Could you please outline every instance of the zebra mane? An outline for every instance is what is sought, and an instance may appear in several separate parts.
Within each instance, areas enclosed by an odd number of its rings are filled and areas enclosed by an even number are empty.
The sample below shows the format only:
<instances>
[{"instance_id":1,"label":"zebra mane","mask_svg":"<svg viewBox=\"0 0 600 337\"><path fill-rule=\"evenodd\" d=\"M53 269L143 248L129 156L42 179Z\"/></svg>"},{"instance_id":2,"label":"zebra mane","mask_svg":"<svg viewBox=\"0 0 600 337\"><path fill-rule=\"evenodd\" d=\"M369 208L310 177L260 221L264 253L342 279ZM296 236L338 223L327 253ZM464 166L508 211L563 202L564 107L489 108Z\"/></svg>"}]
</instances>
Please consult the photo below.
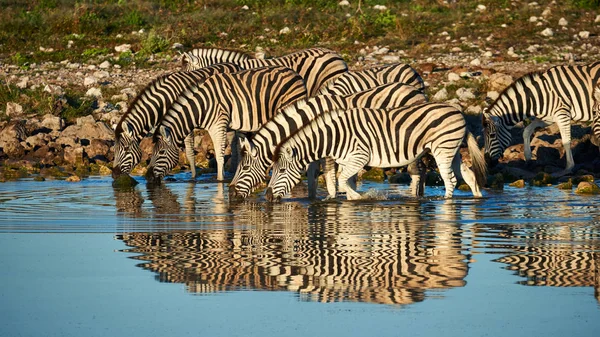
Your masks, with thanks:
<instances>
[{"instance_id":1,"label":"zebra mane","mask_svg":"<svg viewBox=\"0 0 600 337\"><path fill-rule=\"evenodd\" d=\"M498 103L504 96L504 95L516 90L519 87L525 86L530 83L533 79L542 75L545 71L535 71L526 74L514 81L499 94L498 98L488 106L486 110L490 113Z\"/></svg>"},{"instance_id":2,"label":"zebra mane","mask_svg":"<svg viewBox=\"0 0 600 337\"><path fill-rule=\"evenodd\" d=\"M201 58L205 56L209 56L209 57L218 52L222 52L228 56L238 56L245 59L255 59L254 56L246 52L239 50L223 48L202 48L198 48L190 50L192 51L182 53L181 62L184 68L188 62L191 62L191 58Z\"/></svg>"},{"instance_id":3,"label":"zebra mane","mask_svg":"<svg viewBox=\"0 0 600 337\"><path fill-rule=\"evenodd\" d=\"M121 118L117 124L117 126L115 129L115 134L116 136L120 135L123 131L123 124L126 120L132 113L132 111L138 102L142 97L147 90L155 85L159 82L174 73L171 72L160 76L154 79L148 84L143 88L129 105L127 110L125 114Z\"/></svg>"}]
</instances>

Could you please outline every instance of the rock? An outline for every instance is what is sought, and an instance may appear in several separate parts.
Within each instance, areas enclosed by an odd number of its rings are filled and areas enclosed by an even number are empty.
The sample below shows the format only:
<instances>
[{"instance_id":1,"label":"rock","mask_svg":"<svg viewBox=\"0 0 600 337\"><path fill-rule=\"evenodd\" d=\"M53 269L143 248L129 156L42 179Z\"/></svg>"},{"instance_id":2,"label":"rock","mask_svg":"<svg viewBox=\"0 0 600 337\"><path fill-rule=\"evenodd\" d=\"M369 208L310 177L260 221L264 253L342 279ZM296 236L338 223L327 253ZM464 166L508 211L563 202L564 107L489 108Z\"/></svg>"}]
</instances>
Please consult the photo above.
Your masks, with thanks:
<instances>
[{"instance_id":1,"label":"rock","mask_svg":"<svg viewBox=\"0 0 600 337\"><path fill-rule=\"evenodd\" d=\"M28 76L25 76L21 77L20 81L16 83L16 86L21 89L24 89L28 87L29 78Z\"/></svg>"},{"instance_id":2,"label":"rock","mask_svg":"<svg viewBox=\"0 0 600 337\"><path fill-rule=\"evenodd\" d=\"M497 100L499 96L499 93L496 91L489 91L488 93L487 91L486 97L493 101Z\"/></svg>"},{"instance_id":3,"label":"rock","mask_svg":"<svg viewBox=\"0 0 600 337\"><path fill-rule=\"evenodd\" d=\"M385 177L385 175L382 169L380 168L372 168L361 176L363 180L379 181L383 181Z\"/></svg>"},{"instance_id":4,"label":"rock","mask_svg":"<svg viewBox=\"0 0 600 337\"><path fill-rule=\"evenodd\" d=\"M90 145L84 147L85 153L87 154L88 158L93 159L100 156L107 157L109 153L110 149L109 145L108 145L106 140L94 139L90 140Z\"/></svg>"},{"instance_id":5,"label":"rock","mask_svg":"<svg viewBox=\"0 0 600 337\"><path fill-rule=\"evenodd\" d=\"M519 188L524 188L525 186L525 181L522 179L515 181L509 184L509 186Z\"/></svg>"},{"instance_id":6,"label":"rock","mask_svg":"<svg viewBox=\"0 0 600 337\"><path fill-rule=\"evenodd\" d=\"M382 62L387 63L400 63L401 59L400 56L396 55L386 55L381 58L381 60Z\"/></svg>"},{"instance_id":7,"label":"rock","mask_svg":"<svg viewBox=\"0 0 600 337\"><path fill-rule=\"evenodd\" d=\"M91 88L86 92L85 96L95 97L100 98L102 97L102 93L100 88L94 87L92 88Z\"/></svg>"},{"instance_id":8,"label":"rock","mask_svg":"<svg viewBox=\"0 0 600 337\"><path fill-rule=\"evenodd\" d=\"M448 73L447 77L450 82L455 82L460 80L462 78L459 75L453 72L449 72L451 73Z\"/></svg>"},{"instance_id":9,"label":"rock","mask_svg":"<svg viewBox=\"0 0 600 337\"><path fill-rule=\"evenodd\" d=\"M77 145L75 139L76 137L72 135L68 135L64 136L61 133L61 136L57 137L54 142L56 146L60 146L64 147L67 146L74 147Z\"/></svg>"},{"instance_id":10,"label":"rock","mask_svg":"<svg viewBox=\"0 0 600 337\"><path fill-rule=\"evenodd\" d=\"M433 101L443 101L447 99L448 97L448 93L446 88L445 87L441 89L433 96Z\"/></svg>"},{"instance_id":11,"label":"rock","mask_svg":"<svg viewBox=\"0 0 600 337\"><path fill-rule=\"evenodd\" d=\"M373 6L373 8L374 10L385 11L387 10L387 7L383 5L377 5Z\"/></svg>"},{"instance_id":12,"label":"rock","mask_svg":"<svg viewBox=\"0 0 600 337\"><path fill-rule=\"evenodd\" d=\"M531 180L530 185L540 187L549 186L556 182L556 178L553 177L549 174L544 172L540 172Z\"/></svg>"},{"instance_id":13,"label":"rock","mask_svg":"<svg viewBox=\"0 0 600 337\"><path fill-rule=\"evenodd\" d=\"M588 194L595 195L600 193L600 187L594 183L585 181L579 183L575 191L575 193L580 194Z\"/></svg>"},{"instance_id":14,"label":"rock","mask_svg":"<svg viewBox=\"0 0 600 337\"><path fill-rule=\"evenodd\" d=\"M480 59L477 58L473 59L470 63L470 65L475 66L480 66L481 64L481 63Z\"/></svg>"},{"instance_id":15,"label":"rock","mask_svg":"<svg viewBox=\"0 0 600 337\"><path fill-rule=\"evenodd\" d=\"M285 27L279 31L279 34L282 35L289 34L291 31L289 27Z\"/></svg>"},{"instance_id":16,"label":"rock","mask_svg":"<svg viewBox=\"0 0 600 337\"><path fill-rule=\"evenodd\" d=\"M500 73L496 73L491 75L490 74L488 84L490 88L491 91L496 91L500 92L502 91L511 84L513 83L513 79L512 76L506 74Z\"/></svg>"},{"instance_id":17,"label":"rock","mask_svg":"<svg viewBox=\"0 0 600 337\"><path fill-rule=\"evenodd\" d=\"M109 69L111 67L111 63L109 61L105 61L101 63L98 67L101 69Z\"/></svg>"},{"instance_id":18,"label":"rock","mask_svg":"<svg viewBox=\"0 0 600 337\"><path fill-rule=\"evenodd\" d=\"M130 52L131 50L131 45L129 44L123 44L121 45L115 46L115 51L119 53L126 52Z\"/></svg>"},{"instance_id":19,"label":"rock","mask_svg":"<svg viewBox=\"0 0 600 337\"><path fill-rule=\"evenodd\" d=\"M552 37L554 34L553 30L551 28L547 28L545 29L541 32L539 33L543 36L548 37Z\"/></svg>"},{"instance_id":20,"label":"rock","mask_svg":"<svg viewBox=\"0 0 600 337\"><path fill-rule=\"evenodd\" d=\"M108 71L102 70L101 71L97 71L93 73L93 76L99 79L107 78L111 75L110 74Z\"/></svg>"},{"instance_id":21,"label":"rock","mask_svg":"<svg viewBox=\"0 0 600 337\"><path fill-rule=\"evenodd\" d=\"M23 108L20 104L13 102L7 102L6 105L6 110L5 112L8 117L14 117L22 114L23 112Z\"/></svg>"},{"instance_id":22,"label":"rock","mask_svg":"<svg viewBox=\"0 0 600 337\"><path fill-rule=\"evenodd\" d=\"M98 170L100 175L104 176L108 176L112 174L112 170L108 167L104 165L99 165L99 170Z\"/></svg>"},{"instance_id":23,"label":"rock","mask_svg":"<svg viewBox=\"0 0 600 337\"><path fill-rule=\"evenodd\" d=\"M3 151L9 158L16 159L22 158L25 154L25 149L17 139L14 139L4 142L3 149Z\"/></svg>"},{"instance_id":24,"label":"rock","mask_svg":"<svg viewBox=\"0 0 600 337\"><path fill-rule=\"evenodd\" d=\"M545 8L541 15L544 18L546 18L550 16L552 12L550 7L546 7L548 8Z\"/></svg>"},{"instance_id":25,"label":"rock","mask_svg":"<svg viewBox=\"0 0 600 337\"><path fill-rule=\"evenodd\" d=\"M120 93L127 95L130 98L136 97L137 95L137 93L135 89L133 88L125 88L121 90L120 89Z\"/></svg>"},{"instance_id":26,"label":"rock","mask_svg":"<svg viewBox=\"0 0 600 337\"><path fill-rule=\"evenodd\" d=\"M344 7L349 6L349 2L345 0L343 0L339 2L338 5L339 6Z\"/></svg>"},{"instance_id":27,"label":"rock","mask_svg":"<svg viewBox=\"0 0 600 337\"><path fill-rule=\"evenodd\" d=\"M466 113L474 115L478 115L482 113L482 108L478 105L470 105L472 106L468 106L465 111Z\"/></svg>"},{"instance_id":28,"label":"rock","mask_svg":"<svg viewBox=\"0 0 600 337\"><path fill-rule=\"evenodd\" d=\"M600 23L600 14L598 15L597 15L594 21L594 23Z\"/></svg>"},{"instance_id":29,"label":"rock","mask_svg":"<svg viewBox=\"0 0 600 337\"><path fill-rule=\"evenodd\" d=\"M568 24L568 22L564 17L560 19L558 23L558 25L563 26L567 26Z\"/></svg>"},{"instance_id":30,"label":"rock","mask_svg":"<svg viewBox=\"0 0 600 337\"><path fill-rule=\"evenodd\" d=\"M94 76L84 77L84 86L88 87L91 86L95 85L98 81L97 78L93 77Z\"/></svg>"},{"instance_id":31,"label":"rock","mask_svg":"<svg viewBox=\"0 0 600 337\"><path fill-rule=\"evenodd\" d=\"M112 185L115 188L129 188L133 187L138 184L138 182L130 176L126 174L124 174L117 177L117 178L113 180Z\"/></svg>"},{"instance_id":32,"label":"rock","mask_svg":"<svg viewBox=\"0 0 600 337\"><path fill-rule=\"evenodd\" d=\"M579 183L584 181L589 182L594 182L595 180L594 176L589 174L585 175L577 176L573 178L572 179L574 184L579 184Z\"/></svg>"},{"instance_id":33,"label":"rock","mask_svg":"<svg viewBox=\"0 0 600 337\"><path fill-rule=\"evenodd\" d=\"M184 46L183 44L179 43L174 43L171 47L171 49L174 49L183 50Z\"/></svg>"},{"instance_id":34,"label":"rock","mask_svg":"<svg viewBox=\"0 0 600 337\"><path fill-rule=\"evenodd\" d=\"M499 190L503 190L504 186L504 177L502 173L498 173L494 175L489 177L488 176L487 182L488 186L492 189Z\"/></svg>"},{"instance_id":35,"label":"rock","mask_svg":"<svg viewBox=\"0 0 600 337\"><path fill-rule=\"evenodd\" d=\"M46 92L47 92L53 95L59 96L63 96L65 93L64 89L61 87L57 85L47 84L46 86L45 84L43 91Z\"/></svg>"},{"instance_id":36,"label":"rock","mask_svg":"<svg viewBox=\"0 0 600 337\"><path fill-rule=\"evenodd\" d=\"M24 142L26 143L28 148L31 149L38 148L44 145L47 145L48 141L46 139L46 135L42 133L37 134L26 138Z\"/></svg>"},{"instance_id":37,"label":"rock","mask_svg":"<svg viewBox=\"0 0 600 337\"><path fill-rule=\"evenodd\" d=\"M61 134L61 138L69 137L75 139L93 139L110 140L114 140L114 131L103 122L99 121L92 124L76 125L72 125L64 129Z\"/></svg>"},{"instance_id":38,"label":"rock","mask_svg":"<svg viewBox=\"0 0 600 337\"><path fill-rule=\"evenodd\" d=\"M538 18L536 16L532 16L529 18L529 22L534 22L538 21Z\"/></svg>"},{"instance_id":39,"label":"rock","mask_svg":"<svg viewBox=\"0 0 600 337\"><path fill-rule=\"evenodd\" d=\"M436 171L428 171L426 175L426 185L429 186L444 186L444 184L440 174Z\"/></svg>"},{"instance_id":40,"label":"rock","mask_svg":"<svg viewBox=\"0 0 600 337\"><path fill-rule=\"evenodd\" d=\"M590 35L590 32L588 31L580 31L578 35L579 35L580 38L584 39L588 39Z\"/></svg>"},{"instance_id":41,"label":"rock","mask_svg":"<svg viewBox=\"0 0 600 337\"><path fill-rule=\"evenodd\" d=\"M49 114L47 114L42 117L43 118L41 124L42 127L47 128L54 131L59 131L63 129L65 125L64 121L62 118Z\"/></svg>"},{"instance_id":42,"label":"rock","mask_svg":"<svg viewBox=\"0 0 600 337\"><path fill-rule=\"evenodd\" d=\"M556 163L560 161L561 155L560 150L554 147L537 146L533 152L536 157L536 164L540 166L556 165Z\"/></svg>"},{"instance_id":43,"label":"rock","mask_svg":"<svg viewBox=\"0 0 600 337\"><path fill-rule=\"evenodd\" d=\"M410 175L406 172L402 172L393 175L388 178L389 183L392 184L410 184L411 180L411 179Z\"/></svg>"},{"instance_id":44,"label":"rock","mask_svg":"<svg viewBox=\"0 0 600 337\"><path fill-rule=\"evenodd\" d=\"M573 186L573 183L571 179L570 178L567 182L563 182L558 184L557 187L558 189L565 190L571 190Z\"/></svg>"},{"instance_id":45,"label":"rock","mask_svg":"<svg viewBox=\"0 0 600 337\"><path fill-rule=\"evenodd\" d=\"M95 124L96 122L93 116L91 115L86 116L80 117L76 119L76 125L81 126L83 126L87 124Z\"/></svg>"},{"instance_id":46,"label":"rock","mask_svg":"<svg viewBox=\"0 0 600 337\"><path fill-rule=\"evenodd\" d=\"M35 181L39 181L42 182L46 180L44 177L40 176L36 176L32 179Z\"/></svg>"},{"instance_id":47,"label":"rock","mask_svg":"<svg viewBox=\"0 0 600 337\"><path fill-rule=\"evenodd\" d=\"M487 51L482 54L484 57L488 57L488 58L493 56L493 53L491 51Z\"/></svg>"},{"instance_id":48,"label":"rock","mask_svg":"<svg viewBox=\"0 0 600 337\"><path fill-rule=\"evenodd\" d=\"M479 4L478 6L477 4L476 11L478 12L482 12L486 11L487 7L485 5Z\"/></svg>"},{"instance_id":49,"label":"rock","mask_svg":"<svg viewBox=\"0 0 600 337\"><path fill-rule=\"evenodd\" d=\"M459 100L461 101L465 101L472 100L476 98L472 91L472 89L462 88L458 88L456 91L456 95L457 95Z\"/></svg>"},{"instance_id":50,"label":"rock","mask_svg":"<svg viewBox=\"0 0 600 337\"><path fill-rule=\"evenodd\" d=\"M65 180L65 181L70 182L80 182L81 180L81 178L80 177L76 175L74 175L67 177Z\"/></svg>"},{"instance_id":51,"label":"rock","mask_svg":"<svg viewBox=\"0 0 600 337\"><path fill-rule=\"evenodd\" d=\"M84 152L82 147L78 146L74 147L69 146L64 148L64 159L67 163L74 164L82 164L83 162L83 154Z\"/></svg>"}]
</instances>

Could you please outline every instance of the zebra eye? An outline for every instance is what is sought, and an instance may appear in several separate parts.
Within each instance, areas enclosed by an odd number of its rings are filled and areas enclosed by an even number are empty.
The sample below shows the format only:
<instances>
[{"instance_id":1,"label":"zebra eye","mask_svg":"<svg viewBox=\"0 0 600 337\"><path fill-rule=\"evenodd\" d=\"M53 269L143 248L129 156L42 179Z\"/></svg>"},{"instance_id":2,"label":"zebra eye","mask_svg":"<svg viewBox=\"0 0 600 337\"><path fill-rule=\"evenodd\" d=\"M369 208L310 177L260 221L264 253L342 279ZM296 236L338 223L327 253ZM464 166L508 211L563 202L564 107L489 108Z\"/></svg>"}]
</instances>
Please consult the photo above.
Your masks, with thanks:
<instances>
[{"instance_id":1,"label":"zebra eye","mask_svg":"<svg viewBox=\"0 0 600 337\"><path fill-rule=\"evenodd\" d=\"M490 139L495 139L496 137L496 133L490 133L489 136Z\"/></svg>"},{"instance_id":2,"label":"zebra eye","mask_svg":"<svg viewBox=\"0 0 600 337\"><path fill-rule=\"evenodd\" d=\"M280 174L284 174L286 170L285 168L280 168L279 171Z\"/></svg>"},{"instance_id":3,"label":"zebra eye","mask_svg":"<svg viewBox=\"0 0 600 337\"><path fill-rule=\"evenodd\" d=\"M157 153L162 156L163 154L164 156L166 152L163 148L163 150L161 150Z\"/></svg>"},{"instance_id":4,"label":"zebra eye","mask_svg":"<svg viewBox=\"0 0 600 337\"><path fill-rule=\"evenodd\" d=\"M250 166L249 165L245 165L241 168L244 170L249 170Z\"/></svg>"}]
</instances>

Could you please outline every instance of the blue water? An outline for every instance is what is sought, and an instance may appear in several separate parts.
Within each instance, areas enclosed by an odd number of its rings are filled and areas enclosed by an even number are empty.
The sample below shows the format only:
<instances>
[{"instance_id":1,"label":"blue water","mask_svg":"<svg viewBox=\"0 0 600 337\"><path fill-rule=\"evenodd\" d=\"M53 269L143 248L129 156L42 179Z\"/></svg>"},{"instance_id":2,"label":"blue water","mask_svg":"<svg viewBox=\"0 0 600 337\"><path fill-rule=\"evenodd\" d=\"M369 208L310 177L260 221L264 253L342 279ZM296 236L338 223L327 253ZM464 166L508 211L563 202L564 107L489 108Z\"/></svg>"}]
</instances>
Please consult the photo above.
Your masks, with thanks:
<instances>
[{"instance_id":1,"label":"blue water","mask_svg":"<svg viewBox=\"0 0 600 337\"><path fill-rule=\"evenodd\" d=\"M551 187L516 189L507 186L504 192L486 191L484 200L471 199L470 193L457 192L454 200L442 200L443 188L427 187L425 199L410 199L407 186L368 182L359 188L375 198L364 201L308 202L303 191L279 204L269 205L259 196L245 203L229 203L226 184L169 182L162 188L148 188L143 182L131 190L113 190L110 178L93 177L80 183L19 181L0 184L0 336L406 336L597 336L600 328L600 211L596 206L599 197L583 197Z\"/></svg>"}]
</instances>

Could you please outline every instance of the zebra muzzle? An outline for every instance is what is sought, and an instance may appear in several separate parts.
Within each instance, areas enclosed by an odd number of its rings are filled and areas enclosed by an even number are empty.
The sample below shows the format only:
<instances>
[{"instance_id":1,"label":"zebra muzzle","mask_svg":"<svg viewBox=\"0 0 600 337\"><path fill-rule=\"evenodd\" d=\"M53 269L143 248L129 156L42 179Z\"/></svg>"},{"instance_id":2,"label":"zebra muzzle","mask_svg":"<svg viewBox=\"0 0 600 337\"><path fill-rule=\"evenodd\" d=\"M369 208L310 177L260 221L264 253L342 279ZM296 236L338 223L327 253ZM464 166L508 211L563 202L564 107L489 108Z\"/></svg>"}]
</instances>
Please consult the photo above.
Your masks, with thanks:
<instances>
[{"instance_id":1,"label":"zebra muzzle","mask_svg":"<svg viewBox=\"0 0 600 337\"><path fill-rule=\"evenodd\" d=\"M274 197L272 188L270 187L269 186L266 190L265 195L266 200L270 202L279 202L281 199L281 197Z\"/></svg>"}]
</instances>

